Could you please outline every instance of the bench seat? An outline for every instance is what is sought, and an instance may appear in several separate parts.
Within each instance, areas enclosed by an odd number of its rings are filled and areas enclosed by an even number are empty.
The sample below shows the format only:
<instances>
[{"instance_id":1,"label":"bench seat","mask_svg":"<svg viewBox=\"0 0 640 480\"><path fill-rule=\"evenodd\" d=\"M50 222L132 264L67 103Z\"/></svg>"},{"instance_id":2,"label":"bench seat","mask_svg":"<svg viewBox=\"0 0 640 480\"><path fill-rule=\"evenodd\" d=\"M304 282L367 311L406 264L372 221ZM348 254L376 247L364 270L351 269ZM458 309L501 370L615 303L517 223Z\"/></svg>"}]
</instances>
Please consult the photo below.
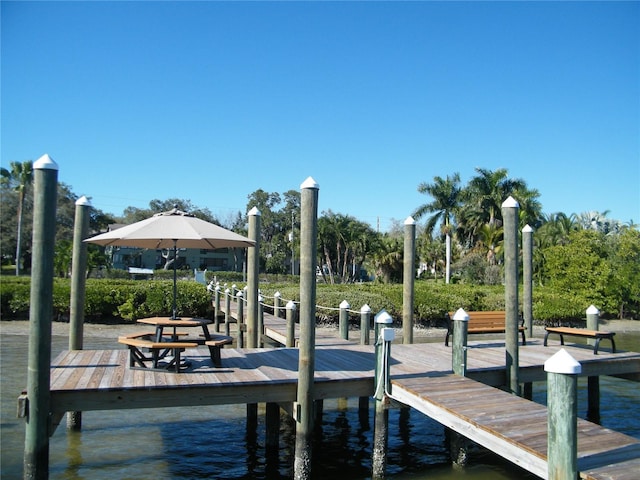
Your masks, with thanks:
<instances>
[{"instance_id":1,"label":"bench seat","mask_svg":"<svg viewBox=\"0 0 640 480\"><path fill-rule=\"evenodd\" d=\"M209 348L212 359L215 367L221 367L221 359L220 348L227 344L231 344L233 342L233 338L231 336L221 335L211 335L210 339L205 341L204 344Z\"/></svg>"},{"instance_id":2,"label":"bench seat","mask_svg":"<svg viewBox=\"0 0 640 480\"><path fill-rule=\"evenodd\" d=\"M481 334L506 333L506 311L472 311L466 312L469 316L467 328L468 334ZM453 317L455 312L450 312L447 314L448 326L445 338L445 346L449 346L449 338L453 333ZM520 319L518 330L521 335L522 341L522 345L526 345L526 338L525 334L526 330L523 319Z\"/></svg>"},{"instance_id":3,"label":"bench seat","mask_svg":"<svg viewBox=\"0 0 640 480\"><path fill-rule=\"evenodd\" d=\"M187 348L196 348L199 342L177 341L164 341L160 342L140 337L129 338L128 336L119 336L118 342L127 346L129 350L130 368L148 368L159 369L159 361L165 358L171 352L173 352L173 358L165 368L169 369L173 368L176 372L180 372L181 363L179 354ZM144 351L149 351L151 356L145 355ZM147 362L151 362L151 367L147 366Z\"/></svg>"},{"instance_id":4,"label":"bench seat","mask_svg":"<svg viewBox=\"0 0 640 480\"><path fill-rule=\"evenodd\" d=\"M581 337L595 339L594 350L594 354L597 355L601 339L607 339L611 341L612 349L612 353L615 353L615 342L614 338L615 332L610 332L578 328L568 327L545 327L545 335L543 345L547 347L548 338L550 334L559 334L561 345L564 345L564 335Z\"/></svg>"}]
</instances>

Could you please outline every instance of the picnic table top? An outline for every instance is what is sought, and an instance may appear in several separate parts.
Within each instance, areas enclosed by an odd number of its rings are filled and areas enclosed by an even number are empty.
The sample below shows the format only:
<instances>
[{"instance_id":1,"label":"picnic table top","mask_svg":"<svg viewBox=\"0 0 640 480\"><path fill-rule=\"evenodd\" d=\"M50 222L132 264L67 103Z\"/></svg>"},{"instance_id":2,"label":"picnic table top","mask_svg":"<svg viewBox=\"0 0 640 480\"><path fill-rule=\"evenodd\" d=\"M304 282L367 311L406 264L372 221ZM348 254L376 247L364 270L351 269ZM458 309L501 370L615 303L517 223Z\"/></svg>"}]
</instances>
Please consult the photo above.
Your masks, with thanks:
<instances>
[{"instance_id":1,"label":"picnic table top","mask_svg":"<svg viewBox=\"0 0 640 480\"><path fill-rule=\"evenodd\" d=\"M147 318L141 318L136 321L140 323L158 326L183 327L196 327L211 324L212 320L202 318L186 317L175 319L168 317L151 317Z\"/></svg>"}]
</instances>

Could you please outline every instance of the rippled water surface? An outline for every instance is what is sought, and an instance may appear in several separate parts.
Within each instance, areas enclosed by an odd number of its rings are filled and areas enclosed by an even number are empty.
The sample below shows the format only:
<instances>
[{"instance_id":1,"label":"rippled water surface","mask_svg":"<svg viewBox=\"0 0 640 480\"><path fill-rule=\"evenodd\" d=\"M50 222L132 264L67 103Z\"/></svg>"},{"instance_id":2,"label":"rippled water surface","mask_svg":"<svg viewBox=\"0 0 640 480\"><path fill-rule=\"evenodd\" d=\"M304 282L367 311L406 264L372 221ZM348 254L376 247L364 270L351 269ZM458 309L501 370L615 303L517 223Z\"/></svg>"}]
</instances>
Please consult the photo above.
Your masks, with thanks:
<instances>
[{"instance_id":1,"label":"rippled water surface","mask_svg":"<svg viewBox=\"0 0 640 480\"><path fill-rule=\"evenodd\" d=\"M104 480L133 478L144 479L283 479L292 477L293 451L292 427L283 420L280 435L280 447L276 453L265 451L263 411L259 412L259 422L256 432L247 432L245 406L233 406L149 409L83 413L83 431L76 433L67 432L63 422L50 441L50 478ZM370 479L373 416L359 416L357 398L345 403L325 400L320 444L314 450L313 476L319 479ZM460 472L449 465L443 427L416 411L392 409L390 413L388 471L389 477L397 480L420 479L452 479L460 477ZM16 418L16 397L26 385L26 357L28 337L16 335L1 335L0 365L1 369L1 458L0 475L3 479L22 478L24 438L24 421ZM640 402L638 383L604 377L601 381L601 412L603 425L640 438L640 419L637 413ZM464 471L464 477L472 480L537 478L481 449L474 449L471 463ZM618 348L639 351L640 334L634 333L617 338ZM84 349L114 348L113 342L87 337L84 342ZM586 379L579 379L579 415L584 417L586 410ZM67 347L67 338L53 336L53 356ZM546 400L544 385L535 384L533 399L543 404Z\"/></svg>"}]
</instances>

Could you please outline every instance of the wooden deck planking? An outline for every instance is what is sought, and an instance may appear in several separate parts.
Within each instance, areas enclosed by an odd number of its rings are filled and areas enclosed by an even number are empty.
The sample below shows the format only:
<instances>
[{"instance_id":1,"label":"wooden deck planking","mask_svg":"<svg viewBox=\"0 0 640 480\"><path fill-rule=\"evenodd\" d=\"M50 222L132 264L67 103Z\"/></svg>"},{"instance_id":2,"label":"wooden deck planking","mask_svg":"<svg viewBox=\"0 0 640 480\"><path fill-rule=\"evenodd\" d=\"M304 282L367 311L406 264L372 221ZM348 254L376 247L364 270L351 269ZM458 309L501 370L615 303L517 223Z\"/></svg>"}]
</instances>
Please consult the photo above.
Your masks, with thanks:
<instances>
[{"instance_id":1,"label":"wooden deck planking","mask_svg":"<svg viewBox=\"0 0 640 480\"><path fill-rule=\"evenodd\" d=\"M298 353L297 348L259 349L221 349L222 368L213 368L206 348L186 350L182 356L193 364L189 370L180 373L134 369L128 368L128 350L64 352L56 359L52 372L52 408L62 408L65 404L84 405L79 410L235 403L253 403L266 401L289 402L296 400ZM466 378L451 375L451 348L437 343L393 345L391 355L392 393L402 395L405 388L417 395L428 395L431 401L439 402L440 417L409 404L444 424L482 444L490 443L495 451L521 449L514 457L502 456L545 478L546 469L546 434L546 408ZM315 398L330 398L373 395L374 345L363 346L335 337L327 339L326 346L316 345ZM640 457L640 453L628 441L629 437L579 420L580 437L579 441L580 465L591 469L582 478L596 479L613 478L624 479L628 469L638 465L630 456ZM610 353L605 350L595 357L590 348L568 344L564 348L583 364L583 375L640 372L640 354L629 352ZM470 342L468 353L468 376L497 384L504 378L505 344L491 340L489 344L479 341ZM546 379L542 364L561 347L542 347L542 340L532 339L519 348L520 367L529 381ZM613 456L620 465L602 467L602 445L618 453ZM500 402L485 394L487 388L504 396ZM272 327L286 329L286 321L277 318ZM450 425L442 419L456 417L459 423ZM189 387L188 398L180 390ZM107 390L106 399L97 398ZM519 406L519 402L526 402L526 407ZM481 437L480 442L470 432Z\"/></svg>"},{"instance_id":2,"label":"wooden deck planking","mask_svg":"<svg viewBox=\"0 0 640 480\"><path fill-rule=\"evenodd\" d=\"M546 479L547 412L545 407L492 387L483 385L466 378L452 375L448 377L431 377L421 382L417 379L392 379L392 395L402 402L424 413L541 477ZM640 441L578 418L578 464L581 471L589 468L592 472L583 474L583 478L603 479L608 478L626 478L624 473L612 477L612 470L604 467L603 463L614 463L632 461L640 457ZM510 412L504 413L507 405ZM627 472L623 467L619 472ZM597 473L599 467L602 471Z\"/></svg>"}]
</instances>

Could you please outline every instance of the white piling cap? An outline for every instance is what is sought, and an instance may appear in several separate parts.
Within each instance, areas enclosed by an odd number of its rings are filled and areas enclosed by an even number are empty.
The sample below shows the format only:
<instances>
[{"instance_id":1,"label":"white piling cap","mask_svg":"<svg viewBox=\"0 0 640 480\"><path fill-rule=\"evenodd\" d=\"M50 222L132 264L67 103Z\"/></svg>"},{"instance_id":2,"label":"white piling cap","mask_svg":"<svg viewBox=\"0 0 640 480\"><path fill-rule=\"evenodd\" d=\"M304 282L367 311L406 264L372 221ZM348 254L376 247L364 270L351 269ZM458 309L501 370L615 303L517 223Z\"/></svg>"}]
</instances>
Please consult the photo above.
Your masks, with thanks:
<instances>
[{"instance_id":1,"label":"white piling cap","mask_svg":"<svg viewBox=\"0 0 640 480\"><path fill-rule=\"evenodd\" d=\"M527 224L522 230L523 233L532 233L534 231L532 227L531 226Z\"/></svg>"},{"instance_id":2,"label":"white piling cap","mask_svg":"<svg viewBox=\"0 0 640 480\"><path fill-rule=\"evenodd\" d=\"M284 308L291 310L296 310L296 308L295 301L294 303L291 299L286 305L286 307Z\"/></svg>"},{"instance_id":3,"label":"white piling cap","mask_svg":"<svg viewBox=\"0 0 640 480\"><path fill-rule=\"evenodd\" d=\"M519 207L519 203L511 196L509 196L502 204L502 208L517 208Z\"/></svg>"},{"instance_id":4,"label":"white piling cap","mask_svg":"<svg viewBox=\"0 0 640 480\"><path fill-rule=\"evenodd\" d=\"M278 291L277 290L274 294L274 297L280 298L281 297L281 293Z\"/></svg>"},{"instance_id":5,"label":"white piling cap","mask_svg":"<svg viewBox=\"0 0 640 480\"><path fill-rule=\"evenodd\" d=\"M600 313L600 312L596 306L592 305L586 310L586 314L599 315Z\"/></svg>"},{"instance_id":6,"label":"white piling cap","mask_svg":"<svg viewBox=\"0 0 640 480\"><path fill-rule=\"evenodd\" d=\"M258 303L262 303L264 301L264 297L260 294L258 296Z\"/></svg>"},{"instance_id":7,"label":"white piling cap","mask_svg":"<svg viewBox=\"0 0 640 480\"><path fill-rule=\"evenodd\" d=\"M340 309L348 309L350 308L350 304L345 300L344 300L339 304Z\"/></svg>"},{"instance_id":8,"label":"white piling cap","mask_svg":"<svg viewBox=\"0 0 640 480\"><path fill-rule=\"evenodd\" d=\"M249 216L260 216L261 214L259 210L254 206L248 213Z\"/></svg>"},{"instance_id":9,"label":"white piling cap","mask_svg":"<svg viewBox=\"0 0 640 480\"><path fill-rule=\"evenodd\" d=\"M393 319L389 313L384 309L383 309L379 311L374 318L374 319L376 323L385 324L391 324L393 323Z\"/></svg>"},{"instance_id":10,"label":"white piling cap","mask_svg":"<svg viewBox=\"0 0 640 480\"><path fill-rule=\"evenodd\" d=\"M91 202L90 201L86 196L83 196L79 198L75 203L76 206L91 206Z\"/></svg>"},{"instance_id":11,"label":"white piling cap","mask_svg":"<svg viewBox=\"0 0 640 480\"><path fill-rule=\"evenodd\" d=\"M561 349L547 360L544 362L544 370L551 373L570 374L577 374L581 373L581 364L574 359L565 349Z\"/></svg>"},{"instance_id":12,"label":"white piling cap","mask_svg":"<svg viewBox=\"0 0 640 480\"><path fill-rule=\"evenodd\" d=\"M413 217L411 216L410 216L406 218L404 222L404 225L415 225L416 223Z\"/></svg>"},{"instance_id":13,"label":"white piling cap","mask_svg":"<svg viewBox=\"0 0 640 480\"><path fill-rule=\"evenodd\" d=\"M369 305L368 304L364 304L361 308L360 312L366 314L371 312L371 309Z\"/></svg>"},{"instance_id":14,"label":"white piling cap","mask_svg":"<svg viewBox=\"0 0 640 480\"><path fill-rule=\"evenodd\" d=\"M236 295L238 297L243 297L244 295L242 290L239 290Z\"/></svg>"},{"instance_id":15,"label":"white piling cap","mask_svg":"<svg viewBox=\"0 0 640 480\"><path fill-rule=\"evenodd\" d=\"M301 184L300 188L303 189L319 189L319 184L310 176Z\"/></svg>"},{"instance_id":16,"label":"white piling cap","mask_svg":"<svg viewBox=\"0 0 640 480\"><path fill-rule=\"evenodd\" d=\"M453 320L460 321L469 321L469 316L465 310L463 308L459 308L455 313L453 317Z\"/></svg>"},{"instance_id":17,"label":"white piling cap","mask_svg":"<svg viewBox=\"0 0 640 480\"><path fill-rule=\"evenodd\" d=\"M35 161L33 165L33 169L43 169L58 170L58 164L47 154L45 154Z\"/></svg>"}]
</instances>

